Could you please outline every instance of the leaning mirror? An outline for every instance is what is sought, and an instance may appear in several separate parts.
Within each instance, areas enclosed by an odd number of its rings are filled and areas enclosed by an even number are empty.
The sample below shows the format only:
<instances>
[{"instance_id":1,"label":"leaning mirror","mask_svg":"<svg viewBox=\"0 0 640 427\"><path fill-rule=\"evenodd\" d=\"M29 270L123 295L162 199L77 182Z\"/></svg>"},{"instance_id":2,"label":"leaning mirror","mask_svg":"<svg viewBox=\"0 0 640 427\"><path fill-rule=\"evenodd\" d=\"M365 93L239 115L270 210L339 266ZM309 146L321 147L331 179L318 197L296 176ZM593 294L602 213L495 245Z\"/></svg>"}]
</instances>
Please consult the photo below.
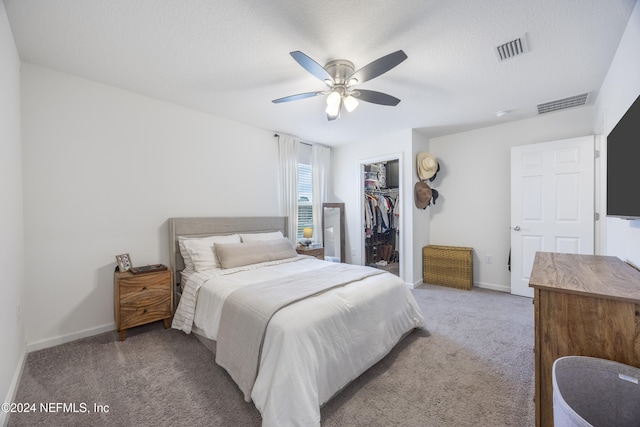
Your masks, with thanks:
<instances>
[{"instance_id":1,"label":"leaning mirror","mask_svg":"<svg viewBox=\"0 0 640 427\"><path fill-rule=\"evenodd\" d=\"M323 243L325 260L335 262L345 262L345 234L344 203L323 203L322 229Z\"/></svg>"}]
</instances>

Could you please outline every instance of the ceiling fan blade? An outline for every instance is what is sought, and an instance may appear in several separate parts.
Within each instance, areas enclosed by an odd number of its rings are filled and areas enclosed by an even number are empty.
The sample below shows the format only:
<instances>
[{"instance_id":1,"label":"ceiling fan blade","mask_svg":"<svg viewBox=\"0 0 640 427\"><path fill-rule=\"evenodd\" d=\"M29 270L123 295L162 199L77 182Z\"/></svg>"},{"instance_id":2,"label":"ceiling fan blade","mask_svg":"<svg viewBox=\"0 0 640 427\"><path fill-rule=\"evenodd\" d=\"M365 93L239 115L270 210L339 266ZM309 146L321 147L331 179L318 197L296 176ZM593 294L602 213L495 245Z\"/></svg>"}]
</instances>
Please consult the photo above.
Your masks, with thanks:
<instances>
[{"instance_id":1,"label":"ceiling fan blade","mask_svg":"<svg viewBox=\"0 0 640 427\"><path fill-rule=\"evenodd\" d=\"M360 100L371 103L390 106L396 106L400 101L400 99L384 93L375 91L359 89L353 96Z\"/></svg>"},{"instance_id":2,"label":"ceiling fan blade","mask_svg":"<svg viewBox=\"0 0 640 427\"><path fill-rule=\"evenodd\" d=\"M277 99L271 101L274 103L279 103L292 101L313 97L321 94L324 92L315 91L317 92L310 92L292 95Z\"/></svg>"},{"instance_id":3,"label":"ceiling fan blade","mask_svg":"<svg viewBox=\"0 0 640 427\"><path fill-rule=\"evenodd\" d=\"M305 54L300 51L294 51L289 53L303 68L320 80L324 82L327 80L333 82L333 78L322 66Z\"/></svg>"},{"instance_id":4,"label":"ceiling fan blade","mask_svg":"<svg viewBox=\"0 0 640 427\"><path fill-rule=\"evenodd\" d=\"M327 120L330 121L336 120L339 116L339 115L334 116L327 114Z\"/></svg>"},{"instance_id":5,"label":"ceiling fan blade","mask_svg":"<svg viewBox=\"0 0 640 427\"><path fill-rule=\"evenodd\" d=\"M382 57L368 64L351 75L347 80L348 81L356 79L358 84L365 82L379 76L395 67L405 60L408 56L401 50L397 51Z\"/></svg>"}]
</instances>

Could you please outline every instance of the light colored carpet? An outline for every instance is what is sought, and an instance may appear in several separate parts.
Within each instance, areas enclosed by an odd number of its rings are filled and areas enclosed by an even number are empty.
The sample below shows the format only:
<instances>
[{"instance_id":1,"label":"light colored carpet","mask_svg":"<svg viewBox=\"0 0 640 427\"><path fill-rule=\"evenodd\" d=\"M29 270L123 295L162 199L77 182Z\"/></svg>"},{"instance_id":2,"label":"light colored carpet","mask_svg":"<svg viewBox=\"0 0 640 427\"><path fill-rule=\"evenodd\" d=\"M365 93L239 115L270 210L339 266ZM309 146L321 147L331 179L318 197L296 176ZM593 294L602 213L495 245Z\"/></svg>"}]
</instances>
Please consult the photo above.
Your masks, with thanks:
<instances>
[{"instance_id":1,"label":"light colored carpet","mask_svg":"<svg viewBox=\"0 0 640 427\"><path fill-rule=\"evenodd\" d=\"M475 288L470 292L425 284L412 292L425 313L427 328L412 333L385 358L366 372L322 408L322 425L327 427L350 426L534 426L533 343L533 307L531 299ZM119 342L115 331L28 354L15 402L36 404L36 413L11 414L8 426L260 426L260 415L251 403L245 403L240 392L225 371L215 364L213 355L195 338L175 330L164 330L159 323L133 329L125 342ZM76 403L76 409L83 411L83 402L91 413L42 412L40 403ZM94 413L94 404L108 405L109 413Z\"/></svg>"}]
</instances>

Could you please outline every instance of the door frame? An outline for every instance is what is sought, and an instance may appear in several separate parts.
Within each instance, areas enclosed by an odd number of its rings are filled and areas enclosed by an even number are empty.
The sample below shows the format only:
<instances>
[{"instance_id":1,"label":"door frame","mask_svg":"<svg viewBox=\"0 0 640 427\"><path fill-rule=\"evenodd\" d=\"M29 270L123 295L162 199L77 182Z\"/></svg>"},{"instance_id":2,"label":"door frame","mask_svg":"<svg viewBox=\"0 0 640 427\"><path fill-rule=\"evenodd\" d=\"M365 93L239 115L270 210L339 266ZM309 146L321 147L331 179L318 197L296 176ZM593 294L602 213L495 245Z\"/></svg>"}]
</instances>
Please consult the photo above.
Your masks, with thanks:
<instances>
[{"instance_id":1,"label":"door frame","mask_svg":"<svg viewBox=\"0 0 640 427\"><path fill-rule=\"evenodd\" d=\"M606 195L607 184L606 180L607 174L607 148L606 137L602 135L594 135L595 138L594 143L595 150L594 169L594 210L596 215L594 227L594 255L607 255L606 242L607 231L606 226L606 203L607 193Z\"/></svg>"},{"instance_id":2,"label":"door frame","mask_svg":"<svg viewBox=\"0 0 640 427\"><path fill-rule=\"evenodd\" d=\"M361 159L358 162L359 172L359 221L358 219L359 229L360 265L365 265L365 243L364 220L364 205L365 189L364 168L367 164L387 162L397 160L399 165L398 170L399 176L398 189L400 200L404 200L405 195L403 189L403 165L401 152L396 152L371 158ZM404 261L407 255L405 247L404 230L404 219L405 215L401 214L399 218L398 225L400 232L398 235L399 240L398 245L400 258L399 273L399 277L406 282L404 275Z\"/></svg>"}]
</instances>

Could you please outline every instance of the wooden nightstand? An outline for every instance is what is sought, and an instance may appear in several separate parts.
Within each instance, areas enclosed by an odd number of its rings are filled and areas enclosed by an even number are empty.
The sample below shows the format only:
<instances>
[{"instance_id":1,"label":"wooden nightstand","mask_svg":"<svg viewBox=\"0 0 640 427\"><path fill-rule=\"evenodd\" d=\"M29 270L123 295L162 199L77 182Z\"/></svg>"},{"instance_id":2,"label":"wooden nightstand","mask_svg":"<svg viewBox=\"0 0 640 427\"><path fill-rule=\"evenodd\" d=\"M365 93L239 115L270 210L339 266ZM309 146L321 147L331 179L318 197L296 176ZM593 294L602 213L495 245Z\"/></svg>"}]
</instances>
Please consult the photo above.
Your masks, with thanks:
<instances>
[{"instance_id":1,"label":"wooden nightstand","mask_svg":"<svg viewBox=\"0 0 640 427\"><path fill-rule=\"evenodd\" d=\"M295 251L299 254L313 256L321 260L324 260L324 249L323 247L317 248L311 248L304 246L298 246Z\"/></svg>"},{"instance_id":2,"label":"wooden nightstand","mask_svg":"<svg viewBox=\"0 0 640 427\"><path fill-rule=\"evenodd\" d=\"M129 272L114 272L114 302L115 320L117 329L120 333L120 340L124 341L126 337L126 329L160 320L164 320L164 327L168 329L173 311L172 272L168 269L156 272L133 274Z\"/></svg>"}]
</instances>

